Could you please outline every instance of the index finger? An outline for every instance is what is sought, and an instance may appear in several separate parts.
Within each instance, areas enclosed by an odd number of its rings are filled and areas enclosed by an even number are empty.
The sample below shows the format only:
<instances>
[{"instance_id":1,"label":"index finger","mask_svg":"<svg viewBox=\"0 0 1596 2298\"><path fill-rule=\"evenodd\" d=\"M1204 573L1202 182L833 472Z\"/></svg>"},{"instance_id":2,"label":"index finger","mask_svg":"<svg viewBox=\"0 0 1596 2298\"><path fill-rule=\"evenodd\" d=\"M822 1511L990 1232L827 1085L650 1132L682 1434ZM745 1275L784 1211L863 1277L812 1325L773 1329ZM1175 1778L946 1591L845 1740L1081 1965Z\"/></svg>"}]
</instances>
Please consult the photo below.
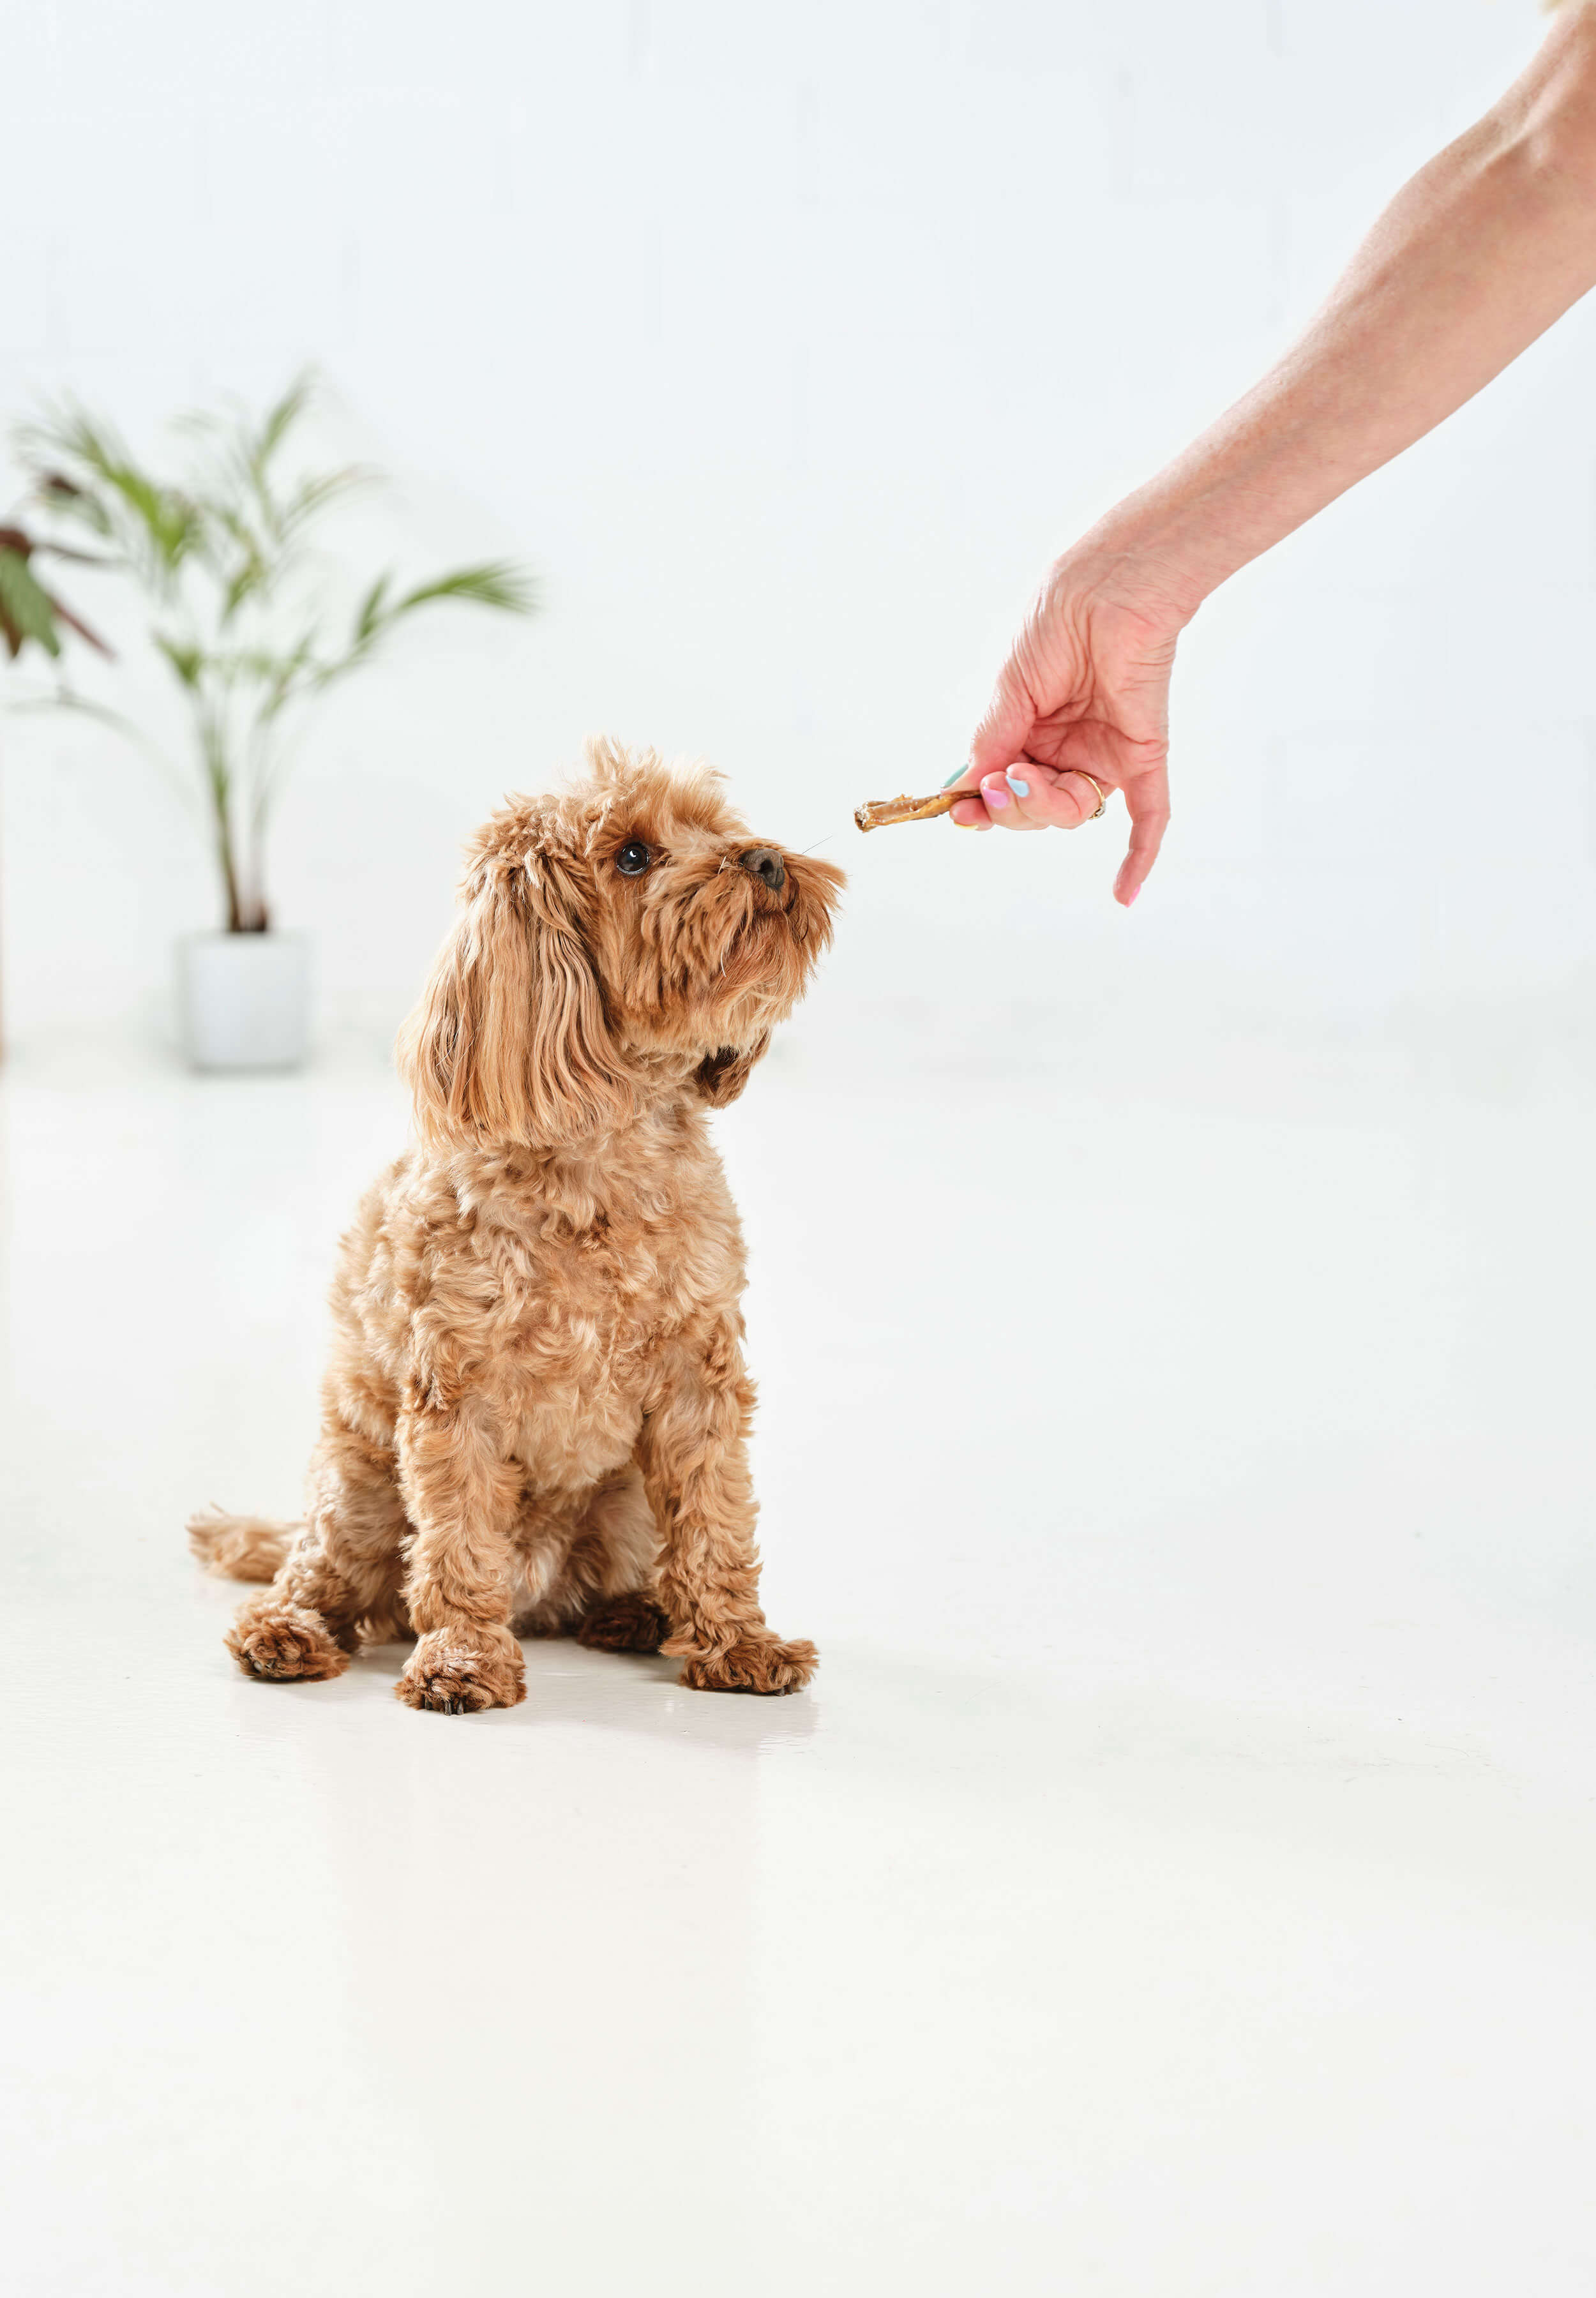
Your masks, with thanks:
<instances>
[{"instance_id":1,"label":"index finger","mask_svg":"<svg viewBox=\"0 0 1596 2298\"><path fill-rule=\"evenodd\" d=\"M1132 822L1128 854L1115 880L1114 898L1126 907L1132 904L1152 870L1160 850L1170 814L1167 766L1163 765L1132 779L1121 789Z\"/></svg>"}]
</instances>

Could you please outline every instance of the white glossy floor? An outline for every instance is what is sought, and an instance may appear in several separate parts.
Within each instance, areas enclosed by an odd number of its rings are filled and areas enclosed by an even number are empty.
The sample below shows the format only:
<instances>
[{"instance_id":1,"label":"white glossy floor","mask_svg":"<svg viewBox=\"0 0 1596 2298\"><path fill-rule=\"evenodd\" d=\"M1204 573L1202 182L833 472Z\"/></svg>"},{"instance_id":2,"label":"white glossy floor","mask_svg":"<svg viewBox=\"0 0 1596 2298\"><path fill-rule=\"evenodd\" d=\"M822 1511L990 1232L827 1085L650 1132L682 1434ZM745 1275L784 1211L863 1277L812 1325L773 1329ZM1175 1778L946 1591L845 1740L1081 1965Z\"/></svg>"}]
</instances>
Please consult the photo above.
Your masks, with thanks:
<instances>
[{"instance_id":1,"label":"white glossy floor","mask_svg":"<svg viewBox=\"0 0 1596 2298\"><path fill-rule=\"evenodd\" d=\"M412 1715L388 1696L399 1654L373 1653L332 1686L263 1687L235 1674L219 1641L232 1592L194 1574L180 1523L197 1502L290 1511L310 1435L327 1252L360 1178L401 1137L402 1106L374 1059L332 1061L302 1081L203 1082L95 1052L16 1064L1 1089L4 1273L6 2280L30 2298L447 2291L1063 2294L1134 2298L1579 2293L1596 2287L1596 1568L1591 1318L1596 1093L1556 1060L1521 1074L1397 1046L1216 1037L1195 1054L1057 1048L1031 1015L1013 1053L996 1026L782 1049L722 1129L751 1236L768 1610L824 1653L815 1690L776 1704L681 1692L666 1664L532 1647L527 1704L479 1719Z\"/></svg>"}]
</instances>

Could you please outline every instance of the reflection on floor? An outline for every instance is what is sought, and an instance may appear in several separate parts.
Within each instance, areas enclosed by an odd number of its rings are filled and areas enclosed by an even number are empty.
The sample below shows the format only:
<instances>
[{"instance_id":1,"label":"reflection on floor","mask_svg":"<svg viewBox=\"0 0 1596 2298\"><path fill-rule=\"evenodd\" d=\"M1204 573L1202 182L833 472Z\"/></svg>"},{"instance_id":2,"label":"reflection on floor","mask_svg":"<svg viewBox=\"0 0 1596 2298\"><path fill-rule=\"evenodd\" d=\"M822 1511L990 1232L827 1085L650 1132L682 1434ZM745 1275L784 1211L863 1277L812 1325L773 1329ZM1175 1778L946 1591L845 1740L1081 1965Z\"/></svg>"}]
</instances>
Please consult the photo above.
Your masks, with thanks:
<instances>
[{"instance_id":1,"label":"reflection on floor","mask_svg":"<svg viewBox=\"0 0 1596 2298\"><path fill-rule=\"evenodd\" d=\"M233 1592L192 1571L180 1521L203 1501L289 1512L310 1436L328 1252L361 1179L403 1137L398 1092L373 1065L231 1084L94 1062L19 1063L0 1093L6 1233L2 1451L9 1633L6 2244L29 2293L192 2298L509 2288L1062 2294L1589 2293L1596 2270L1588 2137L1596 2106L1596 1544L1592 1542L1592 1171L1596 1104L1575 1079L1492 1099L1435 1078L1304 1070L1266 1044L1161 1100L991 1046L884 1063L798 1044L719 1122L749 1234L768 1610L823 1649L814 1691L773 1704L684 1693L666 1663L532 1646L525 1707L475 1719L414 1715L388 1696L401 1653L373 1651L334 1685L266 1688L234 1675L219 1642Z\"/></svg>"}]
</instances>

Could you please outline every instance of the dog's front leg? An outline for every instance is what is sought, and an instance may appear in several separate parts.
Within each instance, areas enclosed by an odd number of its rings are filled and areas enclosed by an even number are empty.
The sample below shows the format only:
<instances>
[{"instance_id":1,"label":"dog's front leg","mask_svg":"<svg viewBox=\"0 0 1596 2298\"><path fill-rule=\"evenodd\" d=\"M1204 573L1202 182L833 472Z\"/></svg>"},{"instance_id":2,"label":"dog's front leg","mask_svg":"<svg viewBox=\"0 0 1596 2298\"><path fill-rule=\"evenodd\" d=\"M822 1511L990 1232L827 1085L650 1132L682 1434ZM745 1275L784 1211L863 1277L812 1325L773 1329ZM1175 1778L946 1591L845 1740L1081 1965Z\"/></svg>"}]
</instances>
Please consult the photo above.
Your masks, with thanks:
<instances>
[{"instance_id":1,"label":"dog's front leg","mask_svg":"<svg viewBox=\"0 0 1596 2298\"><path fill-rule=\"evenodd\" d=\"M446 1404L424 1403L401 1413L396 1432L401 1487L413 1534L409 1553L405 1600L419 1641L396 1687L397 1697L413 1707L454 1713L517 1704L525 1698L525 1666L519 1645L510 1629L510 1550L521 1493L521 1474L483 1402L467 1393Z\"/></svg>"},{"instance_id":2,"label":"dog's front leg","mask_svg":"<svg viewBox=\"0 0 1596 2298\"><path fill-rule=\"evenodd\" d=\"M680 1349L663 1368L636 1449L662 1542L657 1590L673 1633L661 1649L685 1657L681 1681L695 1688L774 1694L798 1690L807 1682L818 1660L812 1642L779 1641L767 1627L758 1600L758 1558L754 1539L756 1509L747 1460L747 1437L755 1394L742 1365L736 1331L730 1325L717 1328L702 1350Z\"/></svg>"}]
</instances>

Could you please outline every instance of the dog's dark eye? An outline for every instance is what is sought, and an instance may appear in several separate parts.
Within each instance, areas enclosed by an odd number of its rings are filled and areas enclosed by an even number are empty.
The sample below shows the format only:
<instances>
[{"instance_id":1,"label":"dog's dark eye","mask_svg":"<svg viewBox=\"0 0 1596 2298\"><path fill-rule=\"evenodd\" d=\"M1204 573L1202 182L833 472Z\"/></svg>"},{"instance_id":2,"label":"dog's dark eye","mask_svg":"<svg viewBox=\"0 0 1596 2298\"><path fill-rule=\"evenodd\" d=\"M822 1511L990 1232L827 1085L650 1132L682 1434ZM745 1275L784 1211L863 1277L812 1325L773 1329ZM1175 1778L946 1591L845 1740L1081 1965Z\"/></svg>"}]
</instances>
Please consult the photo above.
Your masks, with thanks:
<instances>
[{"instance_id":1,"label":"dog's dark eye","mask_svg":"<svg viewBox=\"0 0 1596 2298\"><path fill-rule=\"evenodd\" d=\"M640 839L631 839L622 846L616 856L616 867L624 875L641 875L649 868L651 857L649 847Z\"/></svg>"}]
</instances>

